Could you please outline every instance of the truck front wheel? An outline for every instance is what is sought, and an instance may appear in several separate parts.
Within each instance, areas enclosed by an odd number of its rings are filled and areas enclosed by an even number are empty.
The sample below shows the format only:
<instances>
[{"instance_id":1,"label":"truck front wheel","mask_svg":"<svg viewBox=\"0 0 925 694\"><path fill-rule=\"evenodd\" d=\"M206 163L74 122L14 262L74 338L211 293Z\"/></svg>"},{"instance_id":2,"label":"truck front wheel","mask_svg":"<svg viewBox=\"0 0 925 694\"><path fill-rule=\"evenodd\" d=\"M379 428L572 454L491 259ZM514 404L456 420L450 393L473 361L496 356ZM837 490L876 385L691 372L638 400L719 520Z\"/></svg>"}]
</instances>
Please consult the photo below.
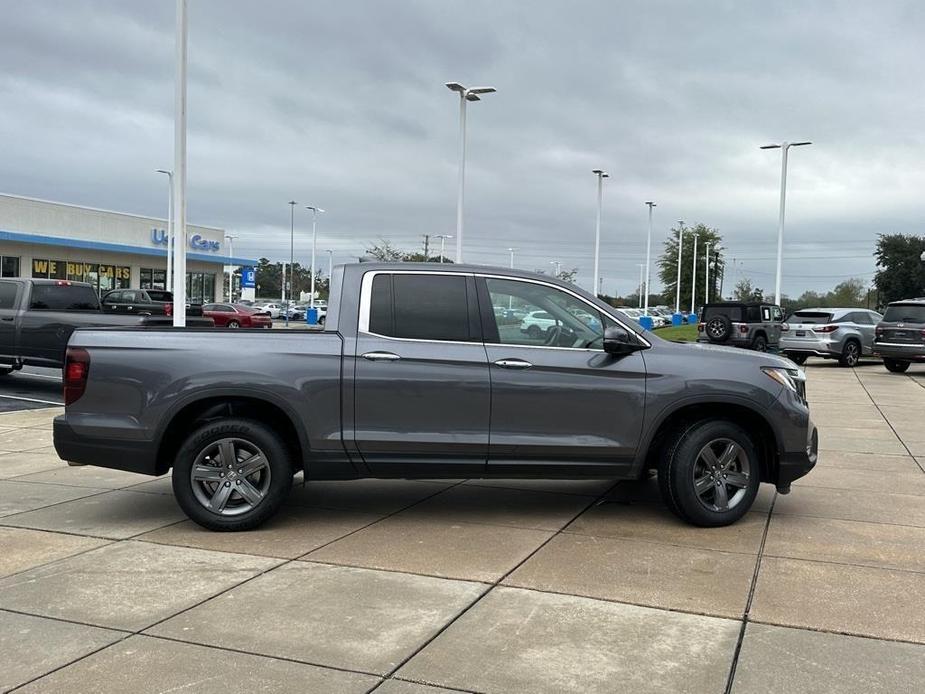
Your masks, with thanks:
<instances>
[{"instance_id":1,"label":"truck front wheel","mask_svg":"<svg viewBox=\"0 0 925 694\"><path fill-rule=\"evenodd\" d=\"M289 452L272 429L260 422L248 419L231 418L207 423L192 432L181 446L173 468L172 483L175 496L182 509L195 522L208 529L218 531L248 530L257 527L279 510L290 492L293 477Z\"/></svg>"},{"instance_id":2,"label":"truck front wheel","mask_svg":"<svg viewBox=\"0 0 925 694\"><path fill-rule=\"evenodd\" d=\"M684 425L662 451L658 474L661 494L669 508L682 519L697 526L710 527L729 525L743 516L750 508L757 494L759 485L759 459L755 445L746 431L736 423L725 420L703 420Z\"/></svg>"}]
</instances>

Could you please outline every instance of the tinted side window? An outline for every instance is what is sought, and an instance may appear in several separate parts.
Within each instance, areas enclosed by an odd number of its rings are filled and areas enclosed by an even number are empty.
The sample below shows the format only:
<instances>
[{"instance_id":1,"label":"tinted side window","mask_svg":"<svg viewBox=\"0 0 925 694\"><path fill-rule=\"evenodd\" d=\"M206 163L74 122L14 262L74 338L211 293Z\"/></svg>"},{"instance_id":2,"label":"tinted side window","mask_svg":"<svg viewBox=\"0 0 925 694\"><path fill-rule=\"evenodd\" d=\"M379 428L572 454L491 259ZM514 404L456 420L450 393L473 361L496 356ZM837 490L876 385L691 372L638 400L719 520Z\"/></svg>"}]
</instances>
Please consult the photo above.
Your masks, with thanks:
<instances>
[{"instance_id":1,"label":"tinted side window","mask_svg":"<svg viewBox=\"0 0 925 694\"><path fill-rule=\"evenodd\" d=\"M121 302L124 292L111 292L104 297L103 303L107 305L111 305L116 304Z\"/></svg>"},{"instance_id":2,"label":"tinted side window","mask_svg":"<svg viewBox=\"0 0 925 694\"><path fill-rule=\"evenodd\" d=\"M79 311L93 311L99 309L98 299L94 290L87 286L75 286L44 284L33 285L30 308L34 310Z\"/></svg>"},{"instance_id":3,"label":"tinted side window","mask_svg":"<svg viewBox=\"0 0 925 694\"><path fill-rule=\"evenodd\" d=\"M414 339L465 341L470 340L468 302L466 277L405 274L396 274L391 277L392 313L390 331L387 325L381 325L387 321L387 311L382 311L382 295L377 297L377 281L381 276L377 276L373 283L373 301L379 315L374 318L374 304L370 305L370 328L375 332L394 337ZM386 332L375 330L373 326L386 328Z\"/></svg>"},{"instance_id":4,"label":"tinted side window","mask_svg":"<svg viewBox=\"0 0 925 694\"><path fill-rule=\"evenodd\" d=\"M369 326L371 332L383 335L393 335L392 298L392 275L381 274L374 277L371 290L371 296Z\"/></svg>"},{"instance_id":5,"label":"tinted side window","mask_svg":"<svg viewBox=\"0 0 925 694\"><path fill-rule=\"evenodd\" d=\"M151 301L160 302L172 302L172 295L170 292L159 290L147 290L148 297Z\"/></svg>"},{"instance_id":6,"label":"tinted side window","mask_svg":"<svg viewBox=\"0 0 925 694\"><path fill-rule=\"evenodd\" d=\"M0 309L11 309L15 308L18 285L12 282L0 282Z\"/></svg>"}]
</instances>

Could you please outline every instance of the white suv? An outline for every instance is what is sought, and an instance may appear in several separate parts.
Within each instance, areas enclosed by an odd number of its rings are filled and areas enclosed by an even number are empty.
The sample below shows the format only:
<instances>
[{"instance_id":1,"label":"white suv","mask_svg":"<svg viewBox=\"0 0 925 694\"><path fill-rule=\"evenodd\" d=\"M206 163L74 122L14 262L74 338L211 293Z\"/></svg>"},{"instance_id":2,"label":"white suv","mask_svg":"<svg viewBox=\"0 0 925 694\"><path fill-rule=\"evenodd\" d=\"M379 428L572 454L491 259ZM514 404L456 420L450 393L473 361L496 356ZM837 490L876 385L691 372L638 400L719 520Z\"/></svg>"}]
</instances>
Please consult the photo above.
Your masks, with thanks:
<instances>
[{"instance_id":1,"label":"white suv","mask_svg":"<svg viewBox=\"0 0 925 694\"><path fill-rule=\"evenodd\" d=\"M557 326L557 321L549 312L539 310L528 313L522 320L520 328L521 332L526 334L534 338L538 338L545 333L551 328Z\"/></svg>"}]
</instances>

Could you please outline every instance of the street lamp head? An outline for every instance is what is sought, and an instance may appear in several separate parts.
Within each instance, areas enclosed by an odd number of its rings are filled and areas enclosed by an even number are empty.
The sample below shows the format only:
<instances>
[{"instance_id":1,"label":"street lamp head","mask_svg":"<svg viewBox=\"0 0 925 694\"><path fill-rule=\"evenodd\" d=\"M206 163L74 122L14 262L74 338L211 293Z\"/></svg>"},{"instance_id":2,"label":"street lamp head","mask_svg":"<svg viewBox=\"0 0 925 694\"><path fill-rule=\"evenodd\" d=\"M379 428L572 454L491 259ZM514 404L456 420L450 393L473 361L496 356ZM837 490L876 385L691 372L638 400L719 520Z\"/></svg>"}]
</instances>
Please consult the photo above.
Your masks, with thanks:
<instances>
[{"instance_id":1,"label":"street lamp head","mask_svg":"<svg viewBox=\"0 0 925 694\"><path fill-rule=\"evenodd\" d=\"M651 201L646 201L645 204L651 208L657 206L655 202Z\"/></svg>"},{"instance_id":2,"label":"street lamp head","mask_svg":"<svg viewBox=\"0 0 925 694\"><path fill-rule=\"evenodd\" d=\"M165 174L169 176L173 176L173 172L169 170L168 170L159 169L155 172Z\"/></svg>"},{"instance_id":3,"label":"street lamp head","mask_svg":"<svg viewBox=\"0 0 925 694\"><path fill-rule=\"evenodd\" d=\"M313 206L306 206L306 209L311 210L314 212L323 213L326 211L324 209Z\"/></svg>"},{"instance_id":4,"label":"street lamp head","mask_svg":"<svg viewBox=\"0 0 925 694\"><path fill-rule=\"evenodd\" d=\"M597 175L602 178L607 178L610 176L607 172L600 169L596 169L591 172L596 175Z\"/></svg>"},{"instance_id":5,"label":"street lamp head","mask_svg":"<svg viewBox=\"0 0 925 694\"><path fill-rule=\"evenodd\" d=\"M792 147L799 146L811 145L812 143L813 142L806 141L802 142L790 143L791 148Z\"/></svg>"},{"instance_id":6,"label":"street lamp head","mask_svg":"<svg viewBox=\"0 0 925 694\"><path fill-rule=\"evenodd\" d=\"M489 86L483 87L474 87L467 90L469 94L485 94L497 92L496 88Z\"/></svg>"},{"instance_id":7,"label":"street lamp head","mask_svg":"<svg viewBox=\"0 0 925 694\"><path fill-rule=\"evenodd\" d=\"M454 82L449 82L444 85L448 88L453 91L463 93L461 92L465 92L465 88L461 84Z\"/></svg>"},{"instance_id":8,"label":"street lamp head","mask_svg":"<svg viewBox=\"0 0 925 694\"><path fill-rule=\"evenodd\" d=\"M292 200L287 203L292 206L293 206L297 204L297 202L293 200Z\"/></svg>"},{"instance_id":9,"label":"street lamp head","mask_svg":"<svg viewBox=\"0 0 925 694\"><path fill-rule=\"evenodd\" d=\"M781 148L781 144L769 144L771 145L766 145L760 146L760 149L764 150Z\"/></svg>"},{"instance_id":10,"label":"street lamp head","mask_svg":"<svg viewBox=\"0 0 925 694\"><path fill-rule=\"evenodd\" d=\"M481 100L479 96L475 94L471 93L466 93L464 98L468 101L473 102L479 101Z\"/></svg>"}]
</instances>

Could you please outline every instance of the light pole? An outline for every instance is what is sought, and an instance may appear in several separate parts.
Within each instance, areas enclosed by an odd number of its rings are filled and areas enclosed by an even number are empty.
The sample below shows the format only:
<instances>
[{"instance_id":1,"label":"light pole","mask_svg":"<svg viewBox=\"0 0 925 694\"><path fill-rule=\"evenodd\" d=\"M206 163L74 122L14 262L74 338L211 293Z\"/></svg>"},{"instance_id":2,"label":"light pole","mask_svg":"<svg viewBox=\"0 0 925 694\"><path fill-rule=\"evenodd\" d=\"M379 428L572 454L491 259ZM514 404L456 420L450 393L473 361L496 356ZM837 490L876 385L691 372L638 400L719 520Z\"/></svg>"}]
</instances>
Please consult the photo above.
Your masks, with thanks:
<instances>
[{"instance_id":1,"label":"light pole","mask_svg":"<svg viewBox=\"0 0 925 694\"><path fill-rule=\"evenodd\" d=\"M176 64L175 97L174 160L173 192L174 206L173 213L175 217L173 227L178 240L174 245L174 259L173 270L177 279L173 286L173 326L185 328L186 322L186 189L187 81L187 51L188 39L187 16L187 0L176 0Z\"/></svg>"},{"instance_id":2,"label":"light pole","mask_svg":"<svg viewBox=\"0 0 925 694\"><path fill-rule=\"evenodd\" d=\"M466 101L480 101L480 94L492 93L497 90L493 87L481 87L467 88L457 82L449 82L444 85L452 91L459 93L460 99L460 111L459 122L460 126L459 143L459 162L458 185L456 238L456 263L462 263L463 222L466 146Z\"/></svg>"},{"instance_id":3,"label":"light pole","mask_svg":"<svg viewBox=\"0 0 925 694\"><path fill-rule=\"evenodd\" d=\"M638 264L640 271L639 287L638 298L638 307L641 308L643 307L643 301L642 296L644 290L647 295L648 291L643 289L644 281L644 268L647 267L643 264Z\"/></svg>"},{"instance_id":4,"label":"light pole","mask_svg":"<svg viewBox=\"0 0 925 694\"><path fill-rule=\"evenodd\" d=\"M759 149L781 149L782 153L781 164L781 179L780 202L777 259L775 281L775 304L780 305L782 272L782 256L785 219L786 179L787 173L788 151L790 147L804 146L812 144L810 141L792 143L786 141L779 144L763 145Z\"/></svg>"},{"instance_id":5,"label":"light pole","mask_svg":"<svg viewBox=\"0 0 925 694\"><path fill-rule=\"evenodd\" d=\"M168 217L167 240L167 265L165 287L166 291L172 291L173 247L173 172L169 170L159 169L155 172L165 174L168 178Z\"/></svg>"},{"instance_id":6,"label":"light pole","mask_svg":"<svg viewBox=\"0 0 925 694\"><path fill-rule=\"evenodd\" d=\"M229 276L228 302L233 303L233 278L234 266L233 264L229 266L228 278ZM233 257L233 240L238 236L229 235L225 235L225 239L227 239L229 243L229 256Z\"/></svg>"},{"instance_id":7,"label":"light pole","mask_svg":"<svg viewBox=\"0 0 925 694\"><path fill-rule=\"evenodd\" d=\"M707 240L705 243L705 254L704 258L705 266L705 304L710 303L710 287L709 283L710 265L710 257L711 243Z\"/></svg>"},{"instance_id":8,"label":"light pole","mask_svg":"<svg viewBox=\"0 0 925 694\"><path fill-rule=\"evenodd\" d=\"M514 267L514 256L516 249L517 248L509 248L507 249L510 254L510 268L513 269Z\"/></svg>"},{"instance_id":9,"label":"light pole","mask_svg":"<svg viewBox=\"0 0 925 694\"><path fill-rule=\"evenodd\" d=\"M311 260L310 304L310 309L314 309L315 291L315 272L316 250L317 236L316 229L317 213L324 213L326 210L313 206L306 206L307 209L312 211L312 237Z\"/></svg>"},{"instance_id":10,"label":"light pole","mask_svg":"<svg viewBox=\"0 0 925 694\"><path fill-rule=\"evenodd\" d=\"M289 324L289 301L291 301L291 296L293 285L292 279L293 275L294 243L294 208L297 202L292 199L289 203L291 211L290 246L289 277L288 284L286 280L285 263L283 266L283 292L282 301L284 309L286 313L285 323L288 328Z\"/></svg>"},{"instance_id":11,"label":"light pole","mask_svg":"<svg viewBox=\"0 0 925 694\"><path fill-rule=\"evenodd\" d=\"M695 233L693 235L694 240L692 266L692 285L691 308L691 314L695 314L696 288L696 278L697 256L697 246L699 234Z\"/></svg>"},{"instance_id":12,"label":"light pole","mask_svg":"<svg viewBox=\"0 0 925 694\"><path fill-rule=\"evenodd\" d=\"M327 249L326 252L328 255L329 262L328 263L328 294L330 295L331 280L333 273L333 249Z\"/></svg>"},{"instance_id":13,"label":"light pole","mask_svg":"<svg viewBox=\"0 0 925 694\"><path fill-rule=\"evenodd\" d=\"M681 270L682 251L683 241L683 228L684 224L683 220L679 220L678 239L678 251L677 270L676 293L676 307L675 314L680 315L680 292Z\"/></svg>"},{"instance_id":14,"label":"light pole","mask_svg":"<svg viewBox=\"0 0 925 694\"><path fill-rule=\"evenodd\" d=\"M602 210L602 189L603 179L609 177L608 173L600 169L596 169L592 171L597 177L597 208L595 234L594 257L593 295L596 297L599 291L600 242Z\"/></svg>"},{"instance_id":15,"label":"light pole","mask_svg":"<svg viewBox=\"0 0 925 694\"><path fill-rule=\"evenodd\" d=\"M648 317L648 303L650 291L649 289L650 277L652 228L653 222L653 208L658 205L654 202L648 201L645 203L648 207L648 230L646 250L645 290L644 309L644 315Z\"/></svg>"},{"instance_id":16,"label":"light pole","mask_svg":"<svg viewBox=\"0 0 925 694\"><path fill-rule=\"evenodd\" d=\"M549 264L554 265L555 269L555 277L558 278L561 272L561 265L560 261L556 260L552 260Z\"/></svg>"},{"instance_id":17,"label":"light pole","mask_svg":"<svg viewBox=\"0 0 925 694\"><path fill-rule=\"evenodd\" d=\"M444 262L445 248L445 243L446 239L450 239L454 238L453 235L448 235L442 234L437 236L434 238L439 238L441 242L440 251L440 258L439 262L442 263Z\"/></svg>"}]
</instances>

